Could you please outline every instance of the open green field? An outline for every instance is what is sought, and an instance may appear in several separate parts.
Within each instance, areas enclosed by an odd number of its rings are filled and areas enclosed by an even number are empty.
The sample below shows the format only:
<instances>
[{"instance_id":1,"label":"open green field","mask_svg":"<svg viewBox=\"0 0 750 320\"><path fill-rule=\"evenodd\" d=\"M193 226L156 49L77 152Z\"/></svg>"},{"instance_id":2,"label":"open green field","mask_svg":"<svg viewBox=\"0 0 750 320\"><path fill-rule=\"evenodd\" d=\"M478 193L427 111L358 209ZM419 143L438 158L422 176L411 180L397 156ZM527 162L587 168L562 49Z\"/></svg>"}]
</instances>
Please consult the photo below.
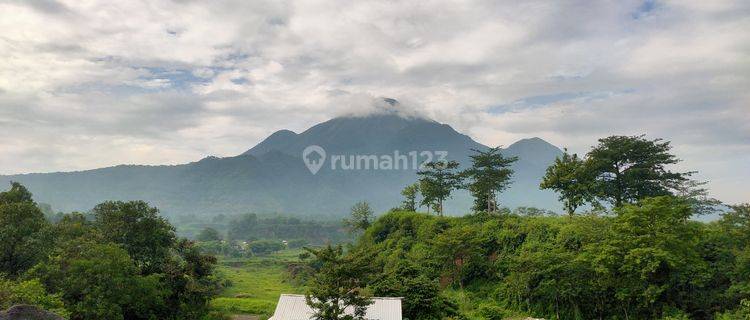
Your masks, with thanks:
<instances>
[{"instance_id":1,"label":"open green field","mask_svg":"<svg viewBox=\"0 0 750 320\"><path fill-rule=\"evenodd\" d=\"M220 259L217 269L225 279L231 281L232 285L225 289L220 296L214 299L211 303L213 309L231 314L258 315L263 319L270 317L273 313L280 294L285 293L304 293L304 289L291 283L288 279L286 268L288 262L299 261L298 256L304 250L284 250L268 256L248 258L230 259Z\"/></svg>"}]
</instances>

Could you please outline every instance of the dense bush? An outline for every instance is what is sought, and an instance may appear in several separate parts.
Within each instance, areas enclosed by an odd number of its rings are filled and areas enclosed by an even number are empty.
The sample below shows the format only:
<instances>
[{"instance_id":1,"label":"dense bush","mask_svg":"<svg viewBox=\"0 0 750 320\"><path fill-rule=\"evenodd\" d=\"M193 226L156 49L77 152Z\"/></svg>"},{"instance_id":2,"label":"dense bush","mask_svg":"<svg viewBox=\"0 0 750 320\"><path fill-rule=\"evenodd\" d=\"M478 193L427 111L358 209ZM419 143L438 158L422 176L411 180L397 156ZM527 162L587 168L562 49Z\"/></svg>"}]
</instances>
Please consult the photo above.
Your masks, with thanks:
<instances>
[{"instance_id":1,"label":"dense bush","mask_svg":"<svg viewBox=\"0 0 750 320\"><path fill-rule=\"evenodd\" d=\"M296 249L301 248L309 244L309 243L310 242L305 239L291 239L293 240L289 240L287 244L288 248L292 249Z\"/></svg>"},{"instance_id":2,"label":"dense bush","mask_svg":"<svg viewBox=\"0 0 750 320\"><path fill-rule=\"evenodd\" d=\"M38 306L62 316L68 316L68 311L64 309L64 304L59 294L48 294L42 284L36 279L21 281L14 281L0 278L0 310L4 310L14 305L23 304Z\"/></svg>"},{"instance_id":3,"label":"dense bush","mask_svg":"<svg viewBox=\"0 0 750 320\"><path fill-rule=\"evenodd\" d=\"M221 235L220 235L219 231L213 228L207 227L208 228L204 228L201 232L196 238L199 241L221 241L222 239Z\"/></svg>"},{"instance_id":4,"label":"dense bush","mask_svg":"<svg viewBox=\"0 0 750 320\"><path fill-rule=\"evenodd\" d=\"M200 319L208 313L208 302L216 294L218 283L213 274L215 258L202 255L191 242L177 238L171 225L158 215L158 210L141 201L125 202L106 202L99 205L87 216L75 213L61 216L57 223L50 225L25 188L14 183L10 191L0 193L0 245L5 254L0 259L1 272L17 280L0 280L0 306L16 303L27 303L37 305L74 319Z\"/></svg>"},{"instance_id":5,"label":"dense bush","mask_svg":"<svg viewBox=\"0 0 750 320\"><path fill-rule=\"evenodd\" d=\"M719 314L725 318L742 314L747 307L741 303L750 297L749 236L750 219L744 206L736 207L719 221L706 223L689 220L694 210L685 200L669 196L644 199L635 204L623 205L608 215L549 216L505 214L493 215L481 213L459 218L438 217L412 212L391 212L376 220L349 253L356 255L374 254L373 264L379 270L369 287L377 294L405 296L404 315L410 319L446 316L430 311L431 301L438 301L438 310L450 310L450 301L441 297L437 283L446 288L464 288L469 296L469 316L488 318L487 313L497 312L521 313L553 319L684 319L710 319ZM428 306L413 309L412 305Z\"/></svg>"},{"instance_id":6,"label":"dense bush","mask_svg":"<svg viewBox=\"0 0 750 320\"><path fill-rule=\"evenodd\" d=\"M0 193L0 273L15 278L20 275L42 259L51 246L51 235L49 231L49 225L39 207L33 202L31 193L20 184L13 182L10 190Z\"/></svg>"},{"instance_id":7,"label":"dense bush","mask_svg":"<svg viewBox=\"0 0 750 320\"><path fill-rule=\"evenodd\" d=\"M281 250L285 248L284 244L279 241L269 240L256 240L249 244L250 251L255 255L265 255L273 253Z\"/></svg>"}]
</instances>

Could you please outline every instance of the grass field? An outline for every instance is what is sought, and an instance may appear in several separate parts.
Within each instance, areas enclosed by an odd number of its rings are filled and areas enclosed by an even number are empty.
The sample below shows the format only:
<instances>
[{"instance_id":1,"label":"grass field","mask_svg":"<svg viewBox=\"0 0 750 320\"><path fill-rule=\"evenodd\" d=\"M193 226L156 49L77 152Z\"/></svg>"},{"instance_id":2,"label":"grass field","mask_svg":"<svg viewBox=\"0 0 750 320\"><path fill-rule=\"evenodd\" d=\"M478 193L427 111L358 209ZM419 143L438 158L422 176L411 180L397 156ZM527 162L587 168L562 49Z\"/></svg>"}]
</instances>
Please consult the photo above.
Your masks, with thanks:
<instances>
[{"instance_id":1,"label":"grass field","mask_svg":"<svg viewBox=\"0 0 750 320\"><path fill-rule=\"evenodd\" d=\"M287 278L286 267L288 262L299 261L298 256L303 250L284 250L268 256L260 257L233 259L220 259L218 269L224 278L229 280L232 284L221 293L220 297L215 298L210 305L214 310L226 312L230 314L239 314L260 315L262 320L270 317L273 313L280 294L285 293L304 293L304 289L296 286L289 282Z\"/></svg>"}]
</instances>

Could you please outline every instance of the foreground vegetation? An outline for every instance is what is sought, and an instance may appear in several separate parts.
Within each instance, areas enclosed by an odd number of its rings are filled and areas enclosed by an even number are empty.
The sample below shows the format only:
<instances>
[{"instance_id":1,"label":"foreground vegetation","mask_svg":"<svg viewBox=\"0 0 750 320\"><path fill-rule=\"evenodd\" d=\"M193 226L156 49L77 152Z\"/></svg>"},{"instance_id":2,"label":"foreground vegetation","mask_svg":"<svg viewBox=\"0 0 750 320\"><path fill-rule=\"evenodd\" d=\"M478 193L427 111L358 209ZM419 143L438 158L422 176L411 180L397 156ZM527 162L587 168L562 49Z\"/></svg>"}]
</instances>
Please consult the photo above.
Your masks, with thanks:
<instances>
[{"instance_id":1,"label":"foreground vegetation","mask_svg":"<svg viewBox=\"0 0 750 320\"><path fill-rule=\"evenodd\" d=\"M689 220L690 208L677 199L661 197L646 199L637 204L624 206L611 215L584 215L571 217L541 216L532 217L509 214L490 215L481 213L459 218L439 217L413 212L391 212L375 221L349 253L353 258L370 261L371 271L363 280L374 295L405 296L404 311L409 319L438 319L445 316L496 319L522 314L553 319L651 319L662 318L681 319L741 319L748 315L747 302L750 290L750 206L738 207L718 222L704 223Z\"/></svg>"},{"instance_id":2,"label":"foreground vegetation","mask_svg":"<svg viewBox=\"0 0 750 320\"><path fill-rule=\"evenodd\" d=\"M339 314L344 305L362 311L371 295L403 297L403 316L408 319L506 319L525 315L552 319L750 319L750 204L731 206L719 221L708 223L693 221L692 217L717 210L720 204L709 197L701 183L689 179L693 172L680 173L668 171L667 167L678 162L668 142L634 137L615 136L602 139L584 158L566 153L548 169L540 187L558 192L568 214L562 217L539 210L524 210L517 214L499 207L497 198L509 184L513 172L508 166L516 159L503 157L498 148L476 152L470 169L459 171L456 162L429 163L419 174L419 181L401 192L406 197L402 206L372 222L370 213L355 207L349 224L359 228L363 234L345 253L340 246L311 251L316 259L310 264L308 302L316 302L318 319L343 319L324 315ZM455 189L468 189L475 198L474 213L463 217L442 217L443 203ZM421 204L436 211L440 216L414 212L418 192L422 197ZM575 211L584 204L594 209L581 214Z\"/></svg>"},{"instance_id":3,"label":"foreground vegetation","mask_svg":"<svg viewBox=\"0 0 750 320\"><path fill-rule=\"evenodd\" d=\"M177 238L171 225L158 215L158 210L141 201L127 202L106 202L97 206L87 215L76 213L62 216L55 224L48 222L27 189L18 183L13 183L10 191L0 192L0 305L3 309L15 304L34 304L72 319L204 319L209 317L208 303L220 288L214 273L215 257L201 254L192 242Z\"/></svg>"}]
</instances>

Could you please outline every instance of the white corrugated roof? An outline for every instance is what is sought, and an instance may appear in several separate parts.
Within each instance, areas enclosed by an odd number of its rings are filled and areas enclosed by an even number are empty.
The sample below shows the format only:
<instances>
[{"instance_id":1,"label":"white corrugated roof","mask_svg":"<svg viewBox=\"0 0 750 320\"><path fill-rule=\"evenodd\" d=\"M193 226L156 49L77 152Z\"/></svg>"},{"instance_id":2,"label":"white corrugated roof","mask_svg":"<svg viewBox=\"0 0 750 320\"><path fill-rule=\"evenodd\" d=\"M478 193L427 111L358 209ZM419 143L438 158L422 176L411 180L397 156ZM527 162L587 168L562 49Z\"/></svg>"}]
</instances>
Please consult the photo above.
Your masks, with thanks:
<instances>
[{"instance_id":1,"label":"white corrugated roof","mask_svg":"<svg viewBox=\"0 0 750 320\"><path fill-rule=\"evenodd\" d=\"M304 295L281 294L273 316L268 320L309 320L313 314L313 310L307 305ZM402 320L401 298L393 298L376 297L372 298L373 304L367 307L366 319L375 320ZM351 314L352 310L347 309L347 313Z\"/></svg>"}]
</instances>

